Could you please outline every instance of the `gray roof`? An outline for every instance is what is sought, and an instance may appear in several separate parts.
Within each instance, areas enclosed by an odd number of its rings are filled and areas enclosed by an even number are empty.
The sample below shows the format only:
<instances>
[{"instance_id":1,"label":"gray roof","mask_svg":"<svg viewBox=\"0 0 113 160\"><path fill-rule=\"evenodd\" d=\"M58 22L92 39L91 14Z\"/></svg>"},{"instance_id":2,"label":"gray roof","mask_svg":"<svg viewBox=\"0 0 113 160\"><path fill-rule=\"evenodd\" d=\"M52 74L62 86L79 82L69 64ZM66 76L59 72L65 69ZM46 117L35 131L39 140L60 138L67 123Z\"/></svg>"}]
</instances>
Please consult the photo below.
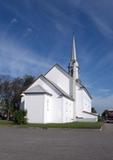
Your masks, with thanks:
<instances>
[{"instance_id":1,"label":"gray roof","mask_svg":"<svg viewBox=\"0 0 113 160\"><path fill-rule=\"evenodd\" d=\"M45 74L45 76L44 75L40 75L39 77L34 80L34 81L29 87L38 79L42 77L45 79L47 80L45 81L48 81L53 87L54 85L54 89L55 88L64 96L72 100L74 100L71 96L66 93L58 86L54 83L49 80L45 77L48 72L51 70L52 70L52 68L57 67L60 71L66 75L71 79L72 79L72 78L66 70L58 64L56 64ZM84 89L91 99L92 99L92 98L89 92L86 87L82 84L80 80L76 80L77 83L80 84L81 88ZM49 94L49 95L51 94L47 92L47 91L45 92L40 92L42 93ZM26 90L25 91L24 93L27 93L28 89ZM35 92L35 95L37 93L38 95L38 92ZM44 90L41 86L40 87ZM37 90L38 89L34 90L37 91ZM36 86L35 87L36 89Z\"/></svg>"},{"instance_id":2,"label":"gray roof","mask_svg":"<svg viewBox=\"0 0 113 160\"><path fill-rule=\"evenodd\" d=\"M47 73L55 67L60 70L60 71L66 75L71 79L72 79L72 78L68 72L62 67L58 64L55 64L45 75L45 77ZM80 83L81 88L85 90L84 91L88 94L91 99L92 99L92 97L88 90L82 83L80 80L81 79L77 79L76 81L79 85ZM53 83L53 82L52 81L52 83Z\"/></svg>"},{"instance_id":3,"label":"gray roof","mask_svg":"<svg viewBox=\"0 0 113 160\"><path fill-rule=\"evenodd\" d=\"M58 90L59 93L60 91L61 96L63 96L71 100L75 100L73 98L64 91L57 85L48 79L44 76L42 74L42 78L43 78L47 81L57 90Z\"/></svg>"},{"instance_id":4,"label":"gray roof","mask_svg":"<svg viewBox=\"0 0 113 160\"><path fill-rule=\"evenodd\" d=\"M43 88L39 85L38 85L36 86L35 86L26 90L24 93L27 94L44 94L53 95L48 92ZM45 80L46 81L56 89L61 95L62 96L63 96L71 100L75 100L73 98L66 93L59 87L54 83L47 79L45 76L41 75L38 77L41 78Z\"/></svg>"},{"instance_id":5,"label":"gray roof","mask_svg":"<svg viewBox=\"0 0 113 160\"><path fill-rule=\"evenodd\" d=\"M83 111L83 112L91 115L98 116L98 114L97 113L87 112L88 111Z\"/></svg>"},{"instance_id":6,"label":"gray roof","mask_svg":"<svg viewBox=\"0 0 113 160\"><path fill-rule=\"evenodd\" d=\"M88 94L86 95L90 95L89 96L92 100L92 97L88 90L87 89L78 78L76 81L80 86L81 89L85 89L83 90Z\"/></svg>"},{"instance_id":7,"label":"gray roof","mask_svg":"<svg viewBox=\"0 0 113 160\"><path fill-rule=\"evenodd\" d=\"M72 78L68 72L62 67L58 64L55 64L54 66L50 68L50 70L44 75L45 77L48 73L49 72L55 67L60 71L71 79L72 79Z\"/></svg>"},{"instance_id":8,"label":"gray roof","mask_svg":"<svg viewBox=\"0 0 113 160\"><path fill-rule=\"evenodd\" d=\"M33 87L29 89L28 89L23 93L27 94L45 94L52 95L43 88L39 85Z\"/></svg>"}]
</instances>

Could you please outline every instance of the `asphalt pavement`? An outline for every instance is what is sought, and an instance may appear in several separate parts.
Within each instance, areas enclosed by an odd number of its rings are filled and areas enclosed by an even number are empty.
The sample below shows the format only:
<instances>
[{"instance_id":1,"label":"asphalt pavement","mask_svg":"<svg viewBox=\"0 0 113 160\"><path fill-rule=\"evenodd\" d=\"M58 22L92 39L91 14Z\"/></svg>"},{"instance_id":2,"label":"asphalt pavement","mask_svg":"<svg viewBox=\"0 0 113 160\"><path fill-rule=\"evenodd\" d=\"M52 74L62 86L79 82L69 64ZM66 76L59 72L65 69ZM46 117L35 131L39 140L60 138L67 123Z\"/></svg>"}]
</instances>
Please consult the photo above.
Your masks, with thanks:
<instances>
[{"instance_id":1,"label":"asphalt pavement","mask_svg":"<svg viewBox=\"0 0 113 160\"><path fill-rule=\"evenodd\" d=\"M105 124L102 130L84 129L50 129L30 128L4 127L0 127L0 160L113 160L113 124Z\"/></svg>"}]
</instances>

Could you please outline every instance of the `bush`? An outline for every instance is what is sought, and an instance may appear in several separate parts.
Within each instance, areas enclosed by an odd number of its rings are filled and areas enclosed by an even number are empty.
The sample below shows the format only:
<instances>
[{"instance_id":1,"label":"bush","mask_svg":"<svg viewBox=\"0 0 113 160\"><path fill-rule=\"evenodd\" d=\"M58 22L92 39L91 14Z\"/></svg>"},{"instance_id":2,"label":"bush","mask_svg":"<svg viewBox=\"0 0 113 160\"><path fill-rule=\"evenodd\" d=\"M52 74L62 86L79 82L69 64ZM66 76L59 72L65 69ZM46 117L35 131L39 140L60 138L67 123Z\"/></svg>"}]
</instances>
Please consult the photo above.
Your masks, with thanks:
<instances>
[{"instance_id":1,"label":"bush","mask_svg":"<svg viewBox=\"0 0 113 160\"><path fill-rule=\"evenodd\" d=\"M103 119L101 115L98 115L98 122L103 122Z\"/></svg>"},{"instance_id":2,"label":"bush","mask_svg":"<svg viewBox=\"0 0 113 160\"><path fill-rule=\"evenodd\" d=\"M22 124L26 124L27 123L26 114L27 116L27 111L23 110L19 110L15 112L14 119L14 123L21 125Z\"/></svg>"}]
</instances>

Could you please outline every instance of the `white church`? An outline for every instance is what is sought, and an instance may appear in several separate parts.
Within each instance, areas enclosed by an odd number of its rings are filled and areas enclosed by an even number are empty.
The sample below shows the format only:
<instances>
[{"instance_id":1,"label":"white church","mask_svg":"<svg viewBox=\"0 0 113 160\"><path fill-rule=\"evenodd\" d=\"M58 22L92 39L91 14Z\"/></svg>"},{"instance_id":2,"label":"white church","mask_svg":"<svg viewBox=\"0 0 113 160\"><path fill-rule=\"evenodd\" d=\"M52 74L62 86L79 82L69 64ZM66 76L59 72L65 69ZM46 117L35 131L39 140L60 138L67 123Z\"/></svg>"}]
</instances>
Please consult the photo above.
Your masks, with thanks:
<instances>
[{"instance_id":1,"label":"white church","mask_svg":"<svg viewBox=\"0 0 113 160\"><path fill-rule=\"evenodd\" d=\"M79 65L77 61L76 54L76 50L75 39L73 35L73 37L72 52L68 68L68 72L59 65L57 64L52 67L46 74L42 75L41 75L35 80L31 86L22 93L21 104L21 108L27 110L27 117L28 123L64 123L78 121L89 121L93 122L98 120L98 118L97 114L95 114L91 113L92 102L92 98L89 92L86 87L82 84L79 78Z\"/></svg>"}]
</instances>

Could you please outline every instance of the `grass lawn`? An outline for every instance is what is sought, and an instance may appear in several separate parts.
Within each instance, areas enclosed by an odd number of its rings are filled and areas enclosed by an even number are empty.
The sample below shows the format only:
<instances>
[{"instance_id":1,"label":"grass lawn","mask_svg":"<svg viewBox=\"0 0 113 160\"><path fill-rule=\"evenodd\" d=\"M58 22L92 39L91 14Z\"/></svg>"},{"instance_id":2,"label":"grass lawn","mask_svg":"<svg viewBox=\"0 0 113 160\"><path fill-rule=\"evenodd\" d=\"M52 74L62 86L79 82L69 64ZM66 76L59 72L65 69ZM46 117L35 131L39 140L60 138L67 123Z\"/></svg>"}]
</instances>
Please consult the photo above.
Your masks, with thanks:
<instances>
[{"instance_id":1,"label":"grass lawn","mask_svg":"<svg viewBox=\"0 0 113 160\"><path fill-rule=\"evenodd\" d=\"M21 125L17 125L10 121L4 120L0 120L0 126L16 126L28 128L32 127L35 128L46 128L44 129L51 128L71 128L75 129L73 128L86 129L97 129L101 128L102 124L102 122L77 122L67 123L61 124L55 123L41 124L29 124Z\"/></svg>"},{"instance_id":2,"label":"grass lawn","mask_svg":"<svg viewBox=\"0 0 113 160\"><path fill-rule=\"evenodd\" d=\"M11 121L5 120L0 120L0 126L11 126L15 124Z\"/></svg>"},{"instance_id":3,"label":"grass lawn","mask_svg":"<svg viewBox=\"0 0 113 160\"><path fill-rule=\"evenodd\" d=\"M70 123L66 123L62 124L55 123L41 124L27 124L26 127L33 127L48 128L74 128L72 129L76 128L85 129L85 128L90 129L97 129L101 128L102 124L103 123L97 122L74 122Z\"/></svg>"}]
</instances>

